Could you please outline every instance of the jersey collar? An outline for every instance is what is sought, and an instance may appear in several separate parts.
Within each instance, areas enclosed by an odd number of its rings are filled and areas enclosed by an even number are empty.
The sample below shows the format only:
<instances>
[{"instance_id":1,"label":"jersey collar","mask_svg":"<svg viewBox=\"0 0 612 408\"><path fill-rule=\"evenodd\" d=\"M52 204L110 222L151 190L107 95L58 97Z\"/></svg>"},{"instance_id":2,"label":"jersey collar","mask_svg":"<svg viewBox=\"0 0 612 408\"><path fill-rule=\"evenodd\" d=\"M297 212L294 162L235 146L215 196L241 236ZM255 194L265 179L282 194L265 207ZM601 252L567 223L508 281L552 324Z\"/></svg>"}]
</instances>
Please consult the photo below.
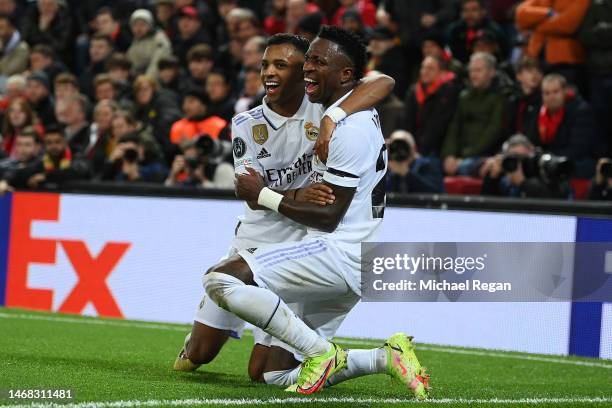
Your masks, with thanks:
<instances>
[{"instance_id":1,"label":"jersey collar","mask_svg":"<svg viewBox=\"0 0 612 408\"><path fill-rule=\"evenodd\" d=\"M305 117L308 100L305 95L302 103L298 111L291 117L287 117L280 115L272 110L267 104L264 97L262 102L263 110L263 115L266 120L271 127L275 130L277 130L284 125L287 121L291 119L296 120L301 120Z\"/></svg>"}]
</instances>

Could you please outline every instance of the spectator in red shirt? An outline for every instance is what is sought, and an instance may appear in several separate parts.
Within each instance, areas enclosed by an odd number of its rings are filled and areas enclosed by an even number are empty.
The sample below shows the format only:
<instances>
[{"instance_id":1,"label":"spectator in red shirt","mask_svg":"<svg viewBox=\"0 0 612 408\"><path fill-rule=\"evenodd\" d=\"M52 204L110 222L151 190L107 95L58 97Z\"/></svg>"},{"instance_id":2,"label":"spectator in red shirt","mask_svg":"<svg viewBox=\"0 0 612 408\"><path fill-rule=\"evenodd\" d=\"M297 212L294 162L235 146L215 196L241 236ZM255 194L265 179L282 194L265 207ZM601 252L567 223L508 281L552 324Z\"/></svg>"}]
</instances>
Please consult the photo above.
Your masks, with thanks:
<instances>
[{"instance_id":1,"label":"spectator in red shirt","mask_svg":"<svg viewBox=\"0 0 612 408\"><path fill-rule=\"evenodd\" d=\"M356 9L360 14L363 24L367 27L372 27L376 26L376 6L369 0L340 0L341 6L334 15L332 19L332 25L340 26L342 17L347 10Z\"/></svg>"},{"instance_id":2,"label":"spectator in red shirt","mask_svg":"<svg viewBox=\"0 0 612 408\"><path fill-rule=\"evenodd\" d=\"M286 28L285 20L287 7L287 0L273 0L270 12L268 16L264 20L263 27L266 34L270 36L279 33L285 32Z\"/></svg>"}]
</instances>

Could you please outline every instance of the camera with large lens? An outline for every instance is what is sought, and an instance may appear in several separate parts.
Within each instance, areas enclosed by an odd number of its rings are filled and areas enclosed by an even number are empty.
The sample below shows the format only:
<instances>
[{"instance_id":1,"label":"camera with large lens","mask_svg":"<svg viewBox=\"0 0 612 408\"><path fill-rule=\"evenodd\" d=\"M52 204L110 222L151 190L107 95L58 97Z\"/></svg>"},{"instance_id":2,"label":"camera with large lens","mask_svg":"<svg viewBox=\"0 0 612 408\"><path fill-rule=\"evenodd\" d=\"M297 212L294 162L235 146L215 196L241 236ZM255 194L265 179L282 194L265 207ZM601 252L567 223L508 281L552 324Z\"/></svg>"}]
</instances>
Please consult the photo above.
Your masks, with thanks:
<instances>
[{"instance_id":1,"label":"camera with large lens","mask_svg":"<svg viewBox=\"0 0 612 408\"><path fill-rule=\"evenodd\" d=\"M124 161L128 163L136 163L138 160L138 151L133 148L129 148L124 151L123 156Z\"/></svg>"},{"instance_id":2,"label":"camera with large lens","mask_svg":"<svg viewBox=\"0 0 612 408\"><path fill-rule=\"evenodd\" d=\"M565 181L570 178L574 171L574 162L566 157L562 156L555 156L547 153L541 155L538 162L540 171L540 174L544 181L555 182Z\"/></svg>"},{"instance_id":3,"label":"camera with large lens","mask_svg":"<svg viewBox=\"0 0 612 408\"><path fill-rule=\"evenodd\" d=\"M203 134L198 137L196 141L196 147L202 156L208 157L210 159L222 159L229 155L232 151L231 142L223 140L213 139L209 134Z\"/></svg>"},{"instance_id":4,"label":"camera with large lens","mask_svg":"<svg viewBox=\"0 0 612 408\"><path fill-rule=\"evenodd\" d=\"M557 183L568 180L574 172L574 165L573 161L563 156L555 156L551 154L539 152L530 156L508 154L503 157L502 164L502 168L504 172L509 173L516 171L520 165L526 178L538 178L547 183Z\"/></svg>"},{"instance_id":5,"label":"camera with large lens","mask_svg":"<svg viewBox=\"0 0 612 408\"><path fill-rule=\"evenodd\" d=\"M399 162L404 161L410 158L412 154L412 149L410 145L407 141L403 140L395 140L389 144L389 160Z\"/></svg>"},{"instance_id":6,"label":"camera with large lens","mask_svg":"<svg viewBox=\"0 0 612 408\"><path fill-rule=\"evenodd\" d=\"M186 166L192 170L194 170L199 166L200 162L200 161L199 157L186 157L185 160Z\"/></svg>"}]
</instances>

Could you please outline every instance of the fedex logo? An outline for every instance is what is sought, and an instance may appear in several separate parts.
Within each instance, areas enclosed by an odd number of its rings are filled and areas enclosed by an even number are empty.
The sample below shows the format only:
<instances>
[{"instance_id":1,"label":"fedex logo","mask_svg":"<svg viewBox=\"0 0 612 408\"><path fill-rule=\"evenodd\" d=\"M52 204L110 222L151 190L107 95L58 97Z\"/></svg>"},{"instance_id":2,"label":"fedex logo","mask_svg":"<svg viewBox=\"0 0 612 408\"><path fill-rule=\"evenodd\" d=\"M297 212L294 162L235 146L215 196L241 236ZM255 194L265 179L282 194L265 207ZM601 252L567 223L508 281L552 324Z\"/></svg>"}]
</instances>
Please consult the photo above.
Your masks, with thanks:
<instances>
[{"instance_id":1,"label":"fedex logo","mask_svg":"<svg viewBox=\"0 0 612 408\"><path fill-rule=\"evenodd\" d=\"M33 264L56 264L59 247L64 251L78 278L77 282L60 304L57 310L66 313L82 313L87 305L92 305L100 316L123 317L122 312L106 282L128 250L131 244L127 242L106 242L98 253L94 255L84 240L46 237L37 239L32 236L32 224L36 221L59 221L60 195L43 193L14 193L13 198L6 289L6 305L10 307L21 307L33 309L48 310L53 309L54 291L50 289L33 288L28 286L29 267Z\"/></svg>"}]
</instances>

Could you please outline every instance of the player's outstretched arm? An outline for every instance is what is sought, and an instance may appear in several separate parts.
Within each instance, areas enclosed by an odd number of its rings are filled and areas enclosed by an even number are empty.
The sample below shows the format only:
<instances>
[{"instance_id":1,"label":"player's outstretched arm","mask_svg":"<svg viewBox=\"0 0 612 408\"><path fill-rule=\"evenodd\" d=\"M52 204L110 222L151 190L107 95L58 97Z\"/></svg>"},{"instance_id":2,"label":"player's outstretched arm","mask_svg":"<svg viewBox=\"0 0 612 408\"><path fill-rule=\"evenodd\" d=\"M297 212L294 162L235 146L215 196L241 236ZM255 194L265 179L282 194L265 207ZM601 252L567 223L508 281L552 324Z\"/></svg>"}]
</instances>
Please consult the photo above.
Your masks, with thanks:
<instances>
[{"instance_id":1,"label":"player's outstretched arm","mask_svg":"<svg viewBox=\"0 0 612 408\"><path fill-rule=\"evenodd\" d=\"M395 80L389 76L378 73L369 76L360 80L353 92L338 106L345 112L347 116L360 111L371 109L380 103L392 93L395 84ZM326 163L331 136L336 126L336 124L326 112L321 121L319 135L314 149L319 158Z\"/></svg>"},{"instance_id":2,"label":"player's outstretched arm","mask_svg":"<svg viewBox=\"0 0 612 408\"><path fill-rule=\"evenodd\" d=\"M281 199L276 205L277 211L296 222L306 226L319 229L327 232L331 232L335 230L348 209L357 188L349 187L342 187L323 182L333 190L335 198L333 204L323 206L308 202L295 201L286 196L282 196L272 191L273 196ZM260 200L260 194L265 187L261 176L253 169L247 168L248 174L241 174L237 176L236 187L236 193L238 197L248 201L255 201Z\"/></svg>"}]
</instances>

